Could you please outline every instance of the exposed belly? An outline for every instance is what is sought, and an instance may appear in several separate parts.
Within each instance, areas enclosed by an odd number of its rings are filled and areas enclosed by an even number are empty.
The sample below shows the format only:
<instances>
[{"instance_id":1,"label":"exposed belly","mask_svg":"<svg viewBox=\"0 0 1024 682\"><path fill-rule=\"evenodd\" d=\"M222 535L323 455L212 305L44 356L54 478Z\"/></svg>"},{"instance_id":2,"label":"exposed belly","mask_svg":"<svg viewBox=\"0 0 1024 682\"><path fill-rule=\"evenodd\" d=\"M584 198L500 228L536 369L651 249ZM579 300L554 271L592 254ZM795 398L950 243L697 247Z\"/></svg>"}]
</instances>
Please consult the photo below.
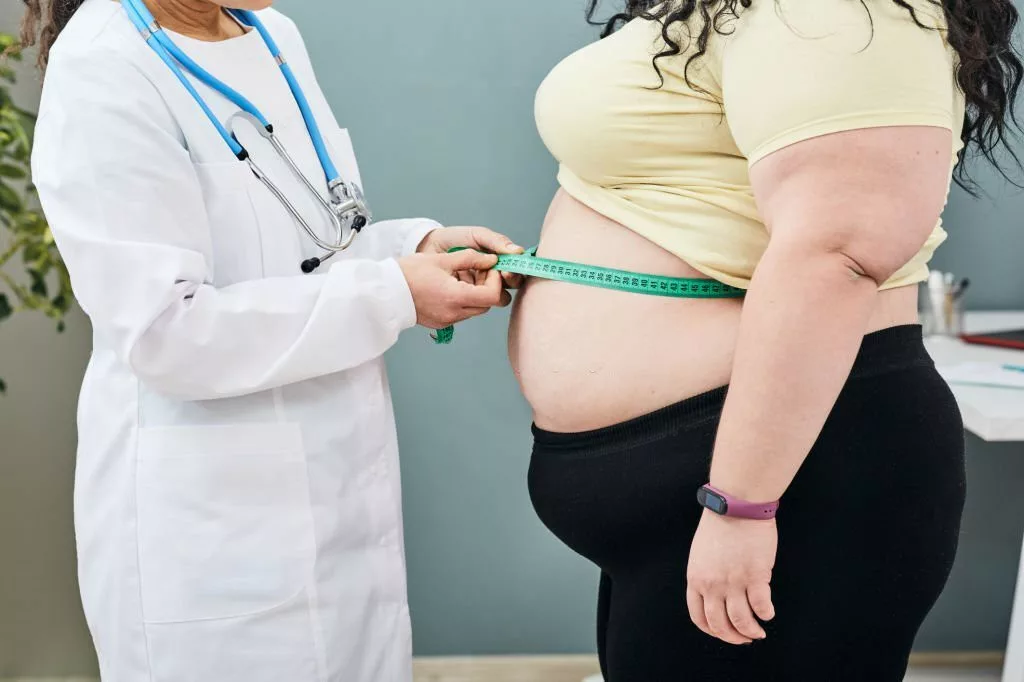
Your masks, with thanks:
<instances>
[{"instance_id":1,"label":"exposed belly","mask_svg":"<svg viewBox=\"0 0 1024 682\"><path fill-rule=\"evenodd\" d=\"M728 383L742 306L739 299L674 299L619 292L532 278L517 298L508 339L511 363L539 427L554 431L572 432L599 428L628 420ZM635 233L595 212L561 190L555 197L543 226L538 254L545 257L675 277L704 277L682 260ZM914 286L882 293L869 331L916 321L917 296Z\"/></svg>"}]
</instances>

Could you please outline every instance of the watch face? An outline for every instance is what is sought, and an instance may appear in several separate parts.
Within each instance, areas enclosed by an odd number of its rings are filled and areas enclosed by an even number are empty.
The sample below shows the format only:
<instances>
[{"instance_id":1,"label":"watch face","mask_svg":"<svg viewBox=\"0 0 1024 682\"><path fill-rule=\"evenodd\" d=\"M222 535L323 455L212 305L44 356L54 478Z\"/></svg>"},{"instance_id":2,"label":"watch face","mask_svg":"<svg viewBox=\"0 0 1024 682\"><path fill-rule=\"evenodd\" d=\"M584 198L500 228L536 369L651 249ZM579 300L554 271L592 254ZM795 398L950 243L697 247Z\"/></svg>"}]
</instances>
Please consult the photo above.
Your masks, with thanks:
<instances>
[{"instance_id":1,"label":"watch face","mask_svg":"<svg viewBox=\"0 0 1024 682\"><path fill-rule=\"evenodd\" d=\"M721 515L725 515L728 509L727 501L719 495L702 487L698 492L698 500L701 505L715 513Z\"/></svg>"}]
</instances>

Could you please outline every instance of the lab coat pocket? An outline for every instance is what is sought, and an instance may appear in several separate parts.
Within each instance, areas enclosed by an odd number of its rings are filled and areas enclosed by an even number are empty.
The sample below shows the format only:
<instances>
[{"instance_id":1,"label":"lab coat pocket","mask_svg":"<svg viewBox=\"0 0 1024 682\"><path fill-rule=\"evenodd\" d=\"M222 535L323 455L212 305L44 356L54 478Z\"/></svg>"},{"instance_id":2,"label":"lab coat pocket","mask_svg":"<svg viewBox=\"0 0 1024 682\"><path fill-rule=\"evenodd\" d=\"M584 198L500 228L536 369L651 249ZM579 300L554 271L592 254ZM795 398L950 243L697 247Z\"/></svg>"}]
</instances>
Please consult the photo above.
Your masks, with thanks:
<instances>
[{"instance_id":1,"label":"lab coat pocket","mask_svg":"<svg viewBox=\"0 0 1024 682\"><path fill-rule=\"evenodd\" d=\"M354 183L365 192L360 173L351 137L347 129L338 128L328 132L327 140L331 150L331 155L339 173L346 181Z\"/></svg>"},{"instance_id":2,"label":"lab coat pocket","mask_svg":"<svg viewBox=\"0 0 1024 682\"><path fill-rule=\"evenodd\" d=\"M308 585L316 552L306 463L298 424L273 423L218 426L179 426L139 429L137 491L139 557L144 618L148 624L228 618L265 612L291 600Z\"/></svg>"}]
</instances>

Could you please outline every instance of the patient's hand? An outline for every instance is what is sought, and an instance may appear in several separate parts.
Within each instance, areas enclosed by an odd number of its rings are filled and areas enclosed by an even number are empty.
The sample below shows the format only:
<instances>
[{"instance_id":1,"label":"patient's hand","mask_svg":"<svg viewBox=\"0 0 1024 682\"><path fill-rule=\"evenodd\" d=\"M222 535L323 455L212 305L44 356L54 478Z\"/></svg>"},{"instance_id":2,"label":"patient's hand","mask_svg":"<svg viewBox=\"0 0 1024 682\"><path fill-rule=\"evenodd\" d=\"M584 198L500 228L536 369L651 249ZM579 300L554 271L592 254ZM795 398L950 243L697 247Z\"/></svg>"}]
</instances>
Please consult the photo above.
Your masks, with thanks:
<instances>
[{"instance_id":1,"label":"patient's hand","mask_svg":"<svg viewBox=\"0 0 1024 682\"><path fill-rule=\"evenodd\" d=\"M502 254L518 254L524 252L523 248L515 244L508 237L483 227L448 227L433 231L426 236L417 249L417 253L445 253L454 247L464 247L487 253ZM487 278L487 271L467 270L456 274L461 281L481 285ZM501 273L505 288L519 288L523 281L523 276L512 273ZM511 295L505 292L500 305L507 305L511 300Z\"/></svg>"}]
</instances>

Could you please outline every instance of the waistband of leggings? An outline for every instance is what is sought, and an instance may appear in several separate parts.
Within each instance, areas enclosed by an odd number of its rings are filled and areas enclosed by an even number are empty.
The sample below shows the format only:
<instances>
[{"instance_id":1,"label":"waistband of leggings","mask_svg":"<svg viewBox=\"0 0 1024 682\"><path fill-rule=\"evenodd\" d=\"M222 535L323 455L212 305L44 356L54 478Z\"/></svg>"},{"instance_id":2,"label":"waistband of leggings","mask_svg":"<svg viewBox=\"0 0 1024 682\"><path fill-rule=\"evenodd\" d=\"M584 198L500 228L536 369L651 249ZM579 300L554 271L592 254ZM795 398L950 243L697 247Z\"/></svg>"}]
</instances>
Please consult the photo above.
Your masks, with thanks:
<instances>
[{"instance_id":1,"label":"waistband of leggings","mask_svg":"<svg viewBox=\"0 0 1024 682\"><path fill-rule=\"evenodd\" d=\"M627 447L698 427L719 416L729 387L723 386L684 400L680 402L622 423L590 431L572 433L550 432L533 425L533 435L537 444L552 450L575 450L610 446ZM885 329L865 336L851 371L850 380L921 366L934 365L924 345L921 325L904 325Z\"/></svg>"}]
</instances>

